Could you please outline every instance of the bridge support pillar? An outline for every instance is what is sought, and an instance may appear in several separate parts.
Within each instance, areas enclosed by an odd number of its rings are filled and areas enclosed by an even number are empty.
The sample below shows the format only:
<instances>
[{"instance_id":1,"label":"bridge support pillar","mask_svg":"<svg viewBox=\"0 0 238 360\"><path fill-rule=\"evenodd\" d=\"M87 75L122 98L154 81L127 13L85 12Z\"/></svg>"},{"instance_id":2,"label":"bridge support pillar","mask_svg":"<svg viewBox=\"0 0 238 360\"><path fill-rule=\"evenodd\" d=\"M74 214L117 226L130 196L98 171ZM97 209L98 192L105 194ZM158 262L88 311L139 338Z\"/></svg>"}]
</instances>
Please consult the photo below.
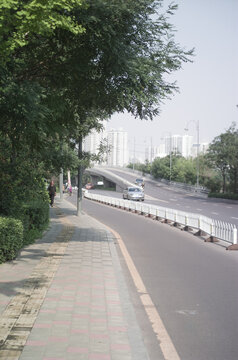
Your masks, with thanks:
<instances>
[{"instance_id":1,"label":"bridge support pillar","mask_svg":"<svg viewBox=\"0 0 238 360\"><path fill-rule=\"evenodd\" d=\"M116 185L116 192L122 192L123 190L123 188L117 184Z\"/></svg>"}]
</instances>

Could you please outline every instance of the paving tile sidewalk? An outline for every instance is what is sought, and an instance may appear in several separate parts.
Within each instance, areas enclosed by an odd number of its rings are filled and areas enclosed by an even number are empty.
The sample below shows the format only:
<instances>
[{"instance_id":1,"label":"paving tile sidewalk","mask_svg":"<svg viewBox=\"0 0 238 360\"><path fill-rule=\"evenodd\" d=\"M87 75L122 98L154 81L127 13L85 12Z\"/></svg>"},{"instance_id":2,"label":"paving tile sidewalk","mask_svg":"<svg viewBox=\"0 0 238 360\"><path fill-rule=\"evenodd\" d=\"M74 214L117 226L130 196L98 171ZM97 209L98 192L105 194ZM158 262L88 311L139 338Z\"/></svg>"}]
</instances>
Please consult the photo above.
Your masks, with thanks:
<instances>
[{"instance_id":1,"label":"paving tile sidewalk","mask_svg":"<svg viewBox=\"0 0 238 360\"><path fill-rule=\"evenodd\" d=\"M115 240L111 232L94 219L85 214L77 218L75 207L65 200L61 202L56 198L56 207L51 210L51 227L40 241L24 250L14 262L0 266L0 279L4 281L0 286L0 359L9 360L139 360L149 360L148 355L144 345L127 289L114 242Z\"/></svg>"}]
</instances>

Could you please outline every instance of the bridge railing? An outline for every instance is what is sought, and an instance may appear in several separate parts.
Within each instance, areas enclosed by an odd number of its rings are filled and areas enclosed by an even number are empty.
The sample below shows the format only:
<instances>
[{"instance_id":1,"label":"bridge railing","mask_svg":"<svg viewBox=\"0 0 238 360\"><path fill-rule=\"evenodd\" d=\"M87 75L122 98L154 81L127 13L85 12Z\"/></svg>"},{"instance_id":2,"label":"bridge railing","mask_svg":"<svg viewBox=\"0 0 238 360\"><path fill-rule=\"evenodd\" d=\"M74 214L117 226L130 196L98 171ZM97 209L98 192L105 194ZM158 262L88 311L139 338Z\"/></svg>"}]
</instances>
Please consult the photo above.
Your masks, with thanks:
<instances>
[{"instance_id":1,"label":"bridge railing","mask_svg":"<svg viewBox=\"0 0 238 360\"><path fill-rule=\"evenodd\" d=\"M183 211L153 205L140 202L131 201L127 200L100 195L89 192L85 192L84 195L86 198L104 203L113 206L125 209L125 210L132 211L143 214L148 216L152 216L158 219L163 219L172 223L184 226L184 227L196 229L210 236L210 237L222 240L232 244L237 244L237 229L235 225L225 222L213 219L199 214L183 212Z\"/></svg>"},{"instance_id":2,"label":"bridge railing","mask_svg":"<svg viewBox=\"0 0 238 360\"><path fill-rule=\"evenodd\" d=\"M210 191L206 188L202 186L192 185L184 183L173 181L171 181L167 179L160 178L156 178L148 173L142 174L142 172L138 170L133 170L129 168L125 168L124 170L133 174L137 174L142 177L146 178L151 179L157 182L160 182L169 186L172 187L185 190L185 191L189 191L195 193L201 193L208 194L209 192Z\"/></svg>"}]
</instances>

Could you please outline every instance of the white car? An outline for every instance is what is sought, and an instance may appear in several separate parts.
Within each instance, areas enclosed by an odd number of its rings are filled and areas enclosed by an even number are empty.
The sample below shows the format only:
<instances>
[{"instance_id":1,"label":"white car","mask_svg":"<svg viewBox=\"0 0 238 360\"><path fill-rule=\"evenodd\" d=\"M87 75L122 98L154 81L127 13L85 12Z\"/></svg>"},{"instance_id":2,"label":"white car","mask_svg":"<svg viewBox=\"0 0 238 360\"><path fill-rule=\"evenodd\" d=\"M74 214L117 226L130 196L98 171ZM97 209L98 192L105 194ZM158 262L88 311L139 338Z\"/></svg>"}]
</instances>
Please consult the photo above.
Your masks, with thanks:
<instances>
[{"instance_id":1,"label":"white car","mask_svg":"<svg viewBox=\"0 0 238 360\"><path fill-rule=\"evenodd\" d=\"M127 187L123 192L123 199L133 200L140 201L144 201L144 191L138 187Z\"/></svg>"}]
</instances>

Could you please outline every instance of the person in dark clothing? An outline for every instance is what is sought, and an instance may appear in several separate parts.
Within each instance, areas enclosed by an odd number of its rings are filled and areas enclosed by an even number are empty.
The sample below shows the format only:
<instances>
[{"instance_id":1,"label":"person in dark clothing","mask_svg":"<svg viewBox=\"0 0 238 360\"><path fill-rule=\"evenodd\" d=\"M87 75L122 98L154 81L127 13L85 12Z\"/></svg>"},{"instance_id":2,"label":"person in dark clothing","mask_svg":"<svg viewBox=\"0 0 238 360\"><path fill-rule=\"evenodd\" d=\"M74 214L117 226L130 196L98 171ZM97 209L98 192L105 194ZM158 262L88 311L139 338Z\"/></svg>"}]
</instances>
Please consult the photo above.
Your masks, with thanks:
<instances>
[{"instance_id":1,"label":"person in dark clothing","mask_svg":"<svg viewBox=\"0 0 238 360\"><path fill-rule=\"evenodd\" d=\"M47 188L49 195L50 199L50 203L51 207L53 207L55 195L56 195L56 185L55 187L54 182L53 179L48 187L48 190Z\"/></svg>"}]
</instances>

